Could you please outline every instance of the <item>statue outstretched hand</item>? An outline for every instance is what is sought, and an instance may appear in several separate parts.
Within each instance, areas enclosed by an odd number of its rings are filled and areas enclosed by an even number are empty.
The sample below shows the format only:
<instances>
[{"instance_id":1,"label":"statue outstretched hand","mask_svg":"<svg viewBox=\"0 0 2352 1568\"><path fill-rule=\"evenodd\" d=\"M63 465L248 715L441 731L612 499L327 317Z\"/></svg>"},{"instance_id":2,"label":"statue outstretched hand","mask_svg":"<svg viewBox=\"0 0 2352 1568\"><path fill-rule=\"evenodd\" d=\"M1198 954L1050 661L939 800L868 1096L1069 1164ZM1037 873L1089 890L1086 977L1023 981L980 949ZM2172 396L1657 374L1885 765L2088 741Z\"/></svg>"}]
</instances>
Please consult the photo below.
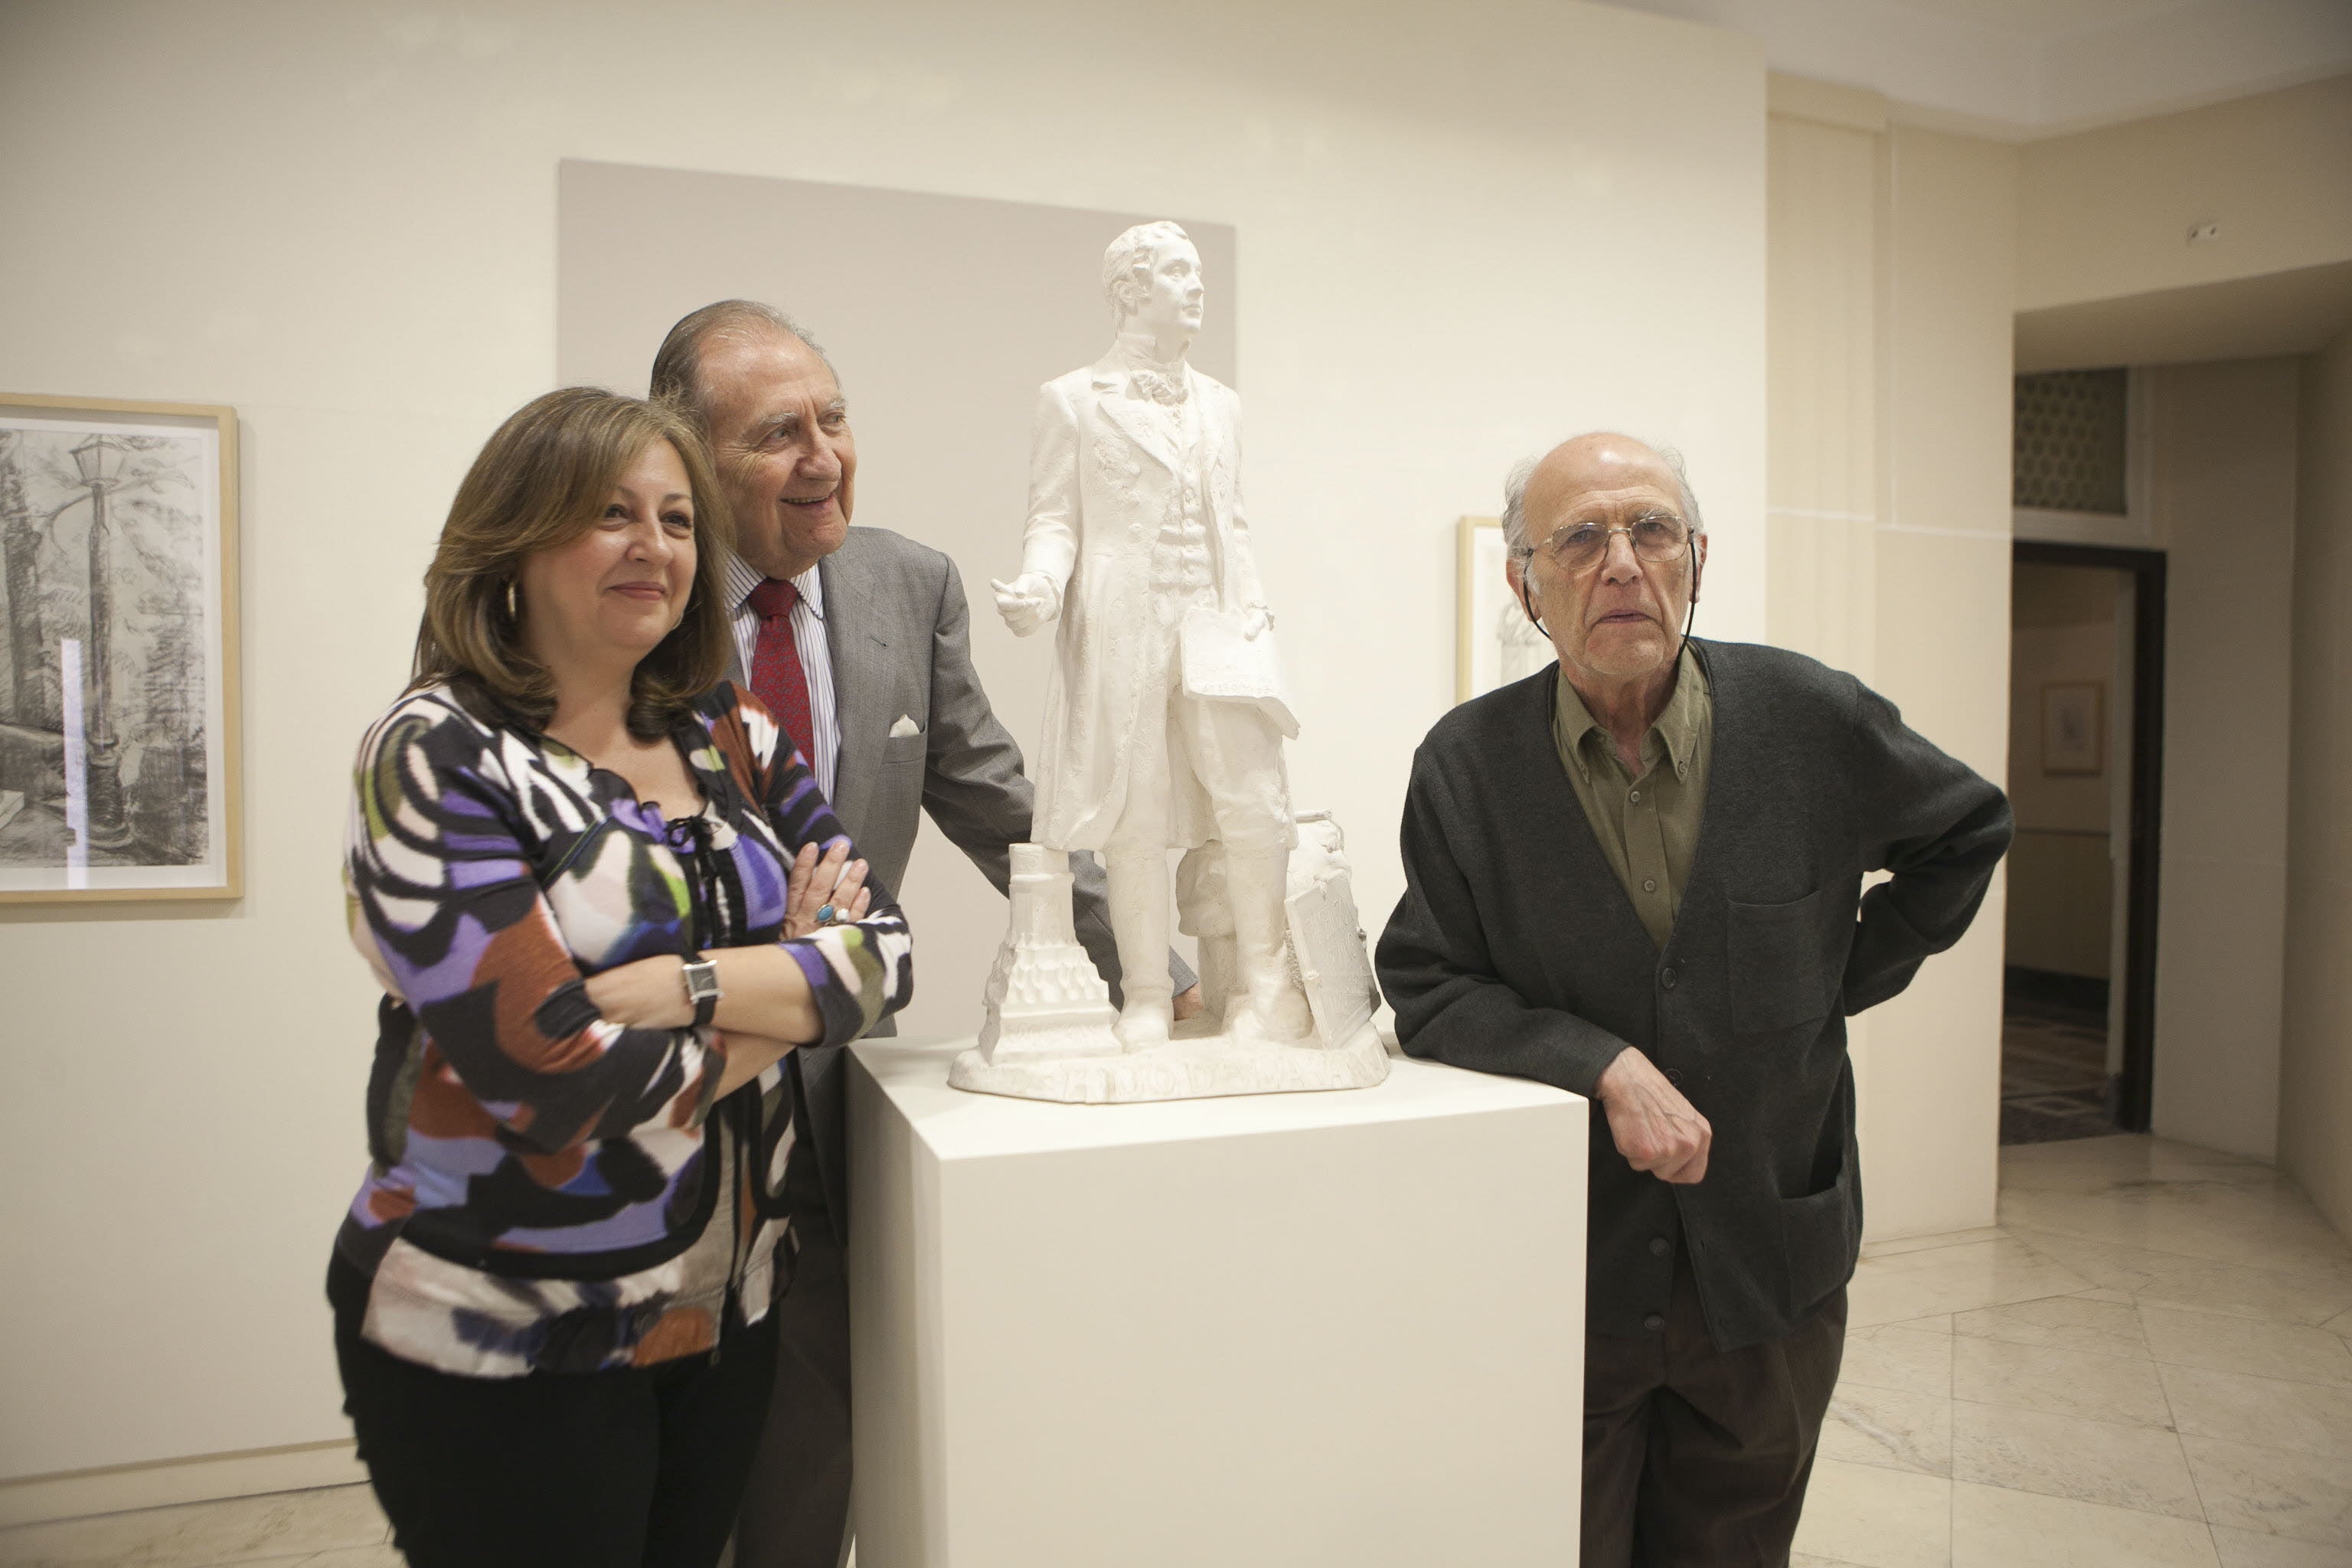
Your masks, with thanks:
<instances>
[{"instance_id":1,"label":"statue outstretched hand","mask_svg":"<svg viewBox=\"0 0 2352 1568\"><path fill-rule=\"evenodd\" d=\"M1059 616L1061 594L1055 583L1042 573L1024 573L1010 583L991 579L1000 614L1014 635L1026 637Z\"/></svg>"}]
</instances>

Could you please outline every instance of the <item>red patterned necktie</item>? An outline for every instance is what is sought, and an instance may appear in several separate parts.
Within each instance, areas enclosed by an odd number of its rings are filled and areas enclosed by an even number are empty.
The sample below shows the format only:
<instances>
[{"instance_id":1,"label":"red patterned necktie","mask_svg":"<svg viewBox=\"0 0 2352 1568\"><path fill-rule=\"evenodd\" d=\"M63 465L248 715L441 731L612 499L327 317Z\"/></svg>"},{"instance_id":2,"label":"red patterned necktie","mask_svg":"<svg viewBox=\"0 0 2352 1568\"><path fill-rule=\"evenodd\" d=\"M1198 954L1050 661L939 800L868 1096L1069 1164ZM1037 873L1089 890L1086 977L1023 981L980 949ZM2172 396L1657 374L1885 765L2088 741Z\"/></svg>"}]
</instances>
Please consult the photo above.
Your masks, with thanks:
<instances>
[{"instance_id":1,"label":"red patterned necktie","mask_svg":"<svg viewBox=\"0 0 2352 1568\"><path fill-rule=\"evenodd\" d=\"M748 603L762 619L756 639L750 679L751 692L766 706L785 731L787 738L813 765L814 752L811 741L811 704L807 679L792 627L792 612L801 595L792 582L767 578L750 593Z\"/></svg>"}]
</instances>

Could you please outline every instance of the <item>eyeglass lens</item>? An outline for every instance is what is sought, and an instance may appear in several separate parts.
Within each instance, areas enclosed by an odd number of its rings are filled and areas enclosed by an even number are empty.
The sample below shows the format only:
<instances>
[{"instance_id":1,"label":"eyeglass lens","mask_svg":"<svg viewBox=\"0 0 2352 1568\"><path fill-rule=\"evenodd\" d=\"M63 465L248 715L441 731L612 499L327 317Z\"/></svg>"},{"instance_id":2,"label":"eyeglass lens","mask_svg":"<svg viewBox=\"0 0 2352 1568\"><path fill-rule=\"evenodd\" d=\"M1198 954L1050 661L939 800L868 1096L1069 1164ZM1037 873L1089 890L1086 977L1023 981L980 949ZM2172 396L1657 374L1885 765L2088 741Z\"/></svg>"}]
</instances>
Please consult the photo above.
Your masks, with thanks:
<instances>
[{"instance_id":1,"label":"eyeglass lens","mask_svg":"<svg viewBox=\"0 0 2352 1568\"><path fill-rule=\"evenodd\" d=\"M1623 527L1607 528L1595 524L1580 525L1558 531L1544 546L1556 562L1570 568L1581 568L1599 561L1606 551L1611 534L1625 532L1638 556L1655 564L1677 559L1688 542L1688 529L1679 518L1662 514L1643 517Z\"/></svg>"}]
</instances>

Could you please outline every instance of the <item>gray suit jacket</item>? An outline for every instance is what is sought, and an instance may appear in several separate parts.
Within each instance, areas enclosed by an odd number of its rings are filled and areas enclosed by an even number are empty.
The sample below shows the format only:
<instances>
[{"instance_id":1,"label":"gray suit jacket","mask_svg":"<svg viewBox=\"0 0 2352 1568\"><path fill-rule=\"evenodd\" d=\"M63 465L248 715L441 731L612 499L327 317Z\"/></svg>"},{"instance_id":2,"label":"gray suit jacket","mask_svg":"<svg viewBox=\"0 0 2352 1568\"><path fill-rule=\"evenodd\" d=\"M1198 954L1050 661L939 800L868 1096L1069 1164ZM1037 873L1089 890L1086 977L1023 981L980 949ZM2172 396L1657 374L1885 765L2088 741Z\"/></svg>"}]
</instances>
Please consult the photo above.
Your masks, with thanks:
<instances>
[{"instance_id":1,"label":"gray suit jacket","mask_svg":"<svg viewBox=\"0 0 2352 1568\"><path fill-rule=\"evenodd\" d=\"M948 555L887 530L854 526L843 545L820 563L840 745L831 805L870 868L870 879L895 896L904 879L923 811L1003 892L1009 883L1009 846L1031 839L1033 794L1017 744L994 715L969 656L969 606L956 567ZM836 1237L846 1239L845 1111L840 1047L794 1052L808 1118L801 1131L816 1155ZM1104 873L1090 856L1073 856L1076 935L1117 992L1119 968L1104 900ZM1171 973L1180 991L1193 984L1192 973L1171 956ZM901 716L914 720L919 733L894 737L888 732ZM749 690L748 672L734 668L730 678ZM921 917L909 910L919 950ZM895 1032L887 1019L876 1034Z\"/></svg>"},{"instance_id":2,"label":"gray suit jacket","mask_svg":"<svg viewBox=\"0 0 2352 1568\"><path fill-rule=\"evenodd\" d=\"M1697 847L1664 949L1650 940L1563 773L1551 732L1558 666L1456 708L1432 730L1415 757L1402 834L1407 888L1377 949L1378 968L1406 1051L1467 1068L1535 1078L1590 1097L1601 1071L1629 1044L1642 1048L1713 1125L1713 1148L1703 1182L1675 1186L1631 1168L1596 1116L1589 1152L1588 1326L1640 1338L1666 1315L1676 1252L1686 1249L1715 1342L1726 1350L1786 1336L1853 1274L1862 1211L1844 1018L1900 992L1927 955L1951 946L1969 927L2011 834L2002 792L1905 726L1893 706L1850 677L1794 653L1748 645L1698 643L1715 708L1712 760ZM1884 868L1893 879L1863 894L1864 875Z\"/></svg>"}]
</instances>

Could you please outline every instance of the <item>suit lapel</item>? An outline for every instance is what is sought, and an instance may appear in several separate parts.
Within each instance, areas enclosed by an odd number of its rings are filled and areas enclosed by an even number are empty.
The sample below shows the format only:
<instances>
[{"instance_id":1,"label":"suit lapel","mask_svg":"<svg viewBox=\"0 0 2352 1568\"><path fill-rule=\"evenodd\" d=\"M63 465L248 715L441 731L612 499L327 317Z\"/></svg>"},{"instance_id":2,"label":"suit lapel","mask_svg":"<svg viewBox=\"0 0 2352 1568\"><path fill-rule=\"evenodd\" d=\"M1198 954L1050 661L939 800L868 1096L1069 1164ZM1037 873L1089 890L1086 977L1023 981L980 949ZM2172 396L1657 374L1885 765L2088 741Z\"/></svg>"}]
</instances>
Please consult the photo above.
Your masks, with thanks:
<instances>
[{"instance_id":1,"label":"suit lapel","mask_svg":"<svg viewBox=\"0 0 2352 1568\"><path fill-rule=\"evenodd\" d=\"M1157 406L1127 395L1125 374L1107 361L1096 367L1093 383L1097 410L1110 425L1172 473L1177 470L1178 458L1165 422L1151 412Z\"/></svg>"},{"instance_id":2,"label":"suit lapel","mask_svg":"<svg viewBox=\"0 0 2352 1568\"><path fill-rule=\"evenodd\" d=\"M824 595L824 624L832 671L839 742L832 799L837 816L855 836L862 823L879 761L882 743L893 717L887 713L890 694L887 660L869 651L872 644L888 645L888 638L872 625L874 598L854 533L843 548L819 563Z\"/></svg>"}]
</instances>

